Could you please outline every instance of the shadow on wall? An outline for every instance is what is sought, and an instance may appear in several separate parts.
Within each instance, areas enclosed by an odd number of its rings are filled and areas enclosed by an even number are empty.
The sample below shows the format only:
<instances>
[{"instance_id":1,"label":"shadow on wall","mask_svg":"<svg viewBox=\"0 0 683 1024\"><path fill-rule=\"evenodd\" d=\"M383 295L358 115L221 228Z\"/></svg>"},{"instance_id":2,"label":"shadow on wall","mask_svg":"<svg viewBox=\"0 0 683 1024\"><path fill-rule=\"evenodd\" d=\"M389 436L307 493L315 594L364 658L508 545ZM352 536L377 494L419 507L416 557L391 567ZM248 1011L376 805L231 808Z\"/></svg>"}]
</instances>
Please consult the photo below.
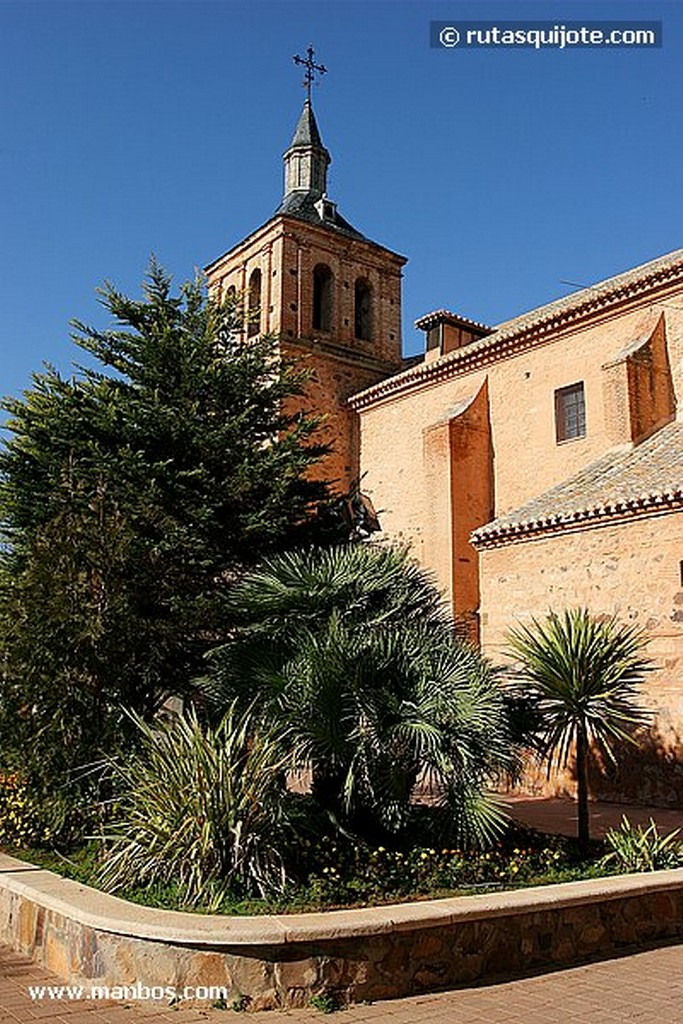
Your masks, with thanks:
<instances>
[{"instance_id":1,"label":"shadow on wall","mask_svg":"<svg viewBox=\"0 0 683 1024\"><path fill-rule=\"evenodd\" d=\"M621 744L615 751L617 765L593 753L589 769L589 792L592 800L673 808L683 807L683 739L672 729L663 734L653 725L637 733L637 745ZM530 759L519 783L507 789L507 793L540 797L559 797L576 799L576 771L572 760L565 771L553 770L548 777L546 766Z\"/></svg>"},{"instance_id":2,"label":"shadow on wall","mask_svg":"<svg viewBox=\"0 0 683 1024\"><path fill-rule=\"evenodd\" d=\"M637 745L625 744L618 748L616 765L593 757L589 775L589 787L593 799L647 804L664 807L683 807L683 739L672 730L663 735L654 725L637 733Z\"/></svg>"}]
</instances>

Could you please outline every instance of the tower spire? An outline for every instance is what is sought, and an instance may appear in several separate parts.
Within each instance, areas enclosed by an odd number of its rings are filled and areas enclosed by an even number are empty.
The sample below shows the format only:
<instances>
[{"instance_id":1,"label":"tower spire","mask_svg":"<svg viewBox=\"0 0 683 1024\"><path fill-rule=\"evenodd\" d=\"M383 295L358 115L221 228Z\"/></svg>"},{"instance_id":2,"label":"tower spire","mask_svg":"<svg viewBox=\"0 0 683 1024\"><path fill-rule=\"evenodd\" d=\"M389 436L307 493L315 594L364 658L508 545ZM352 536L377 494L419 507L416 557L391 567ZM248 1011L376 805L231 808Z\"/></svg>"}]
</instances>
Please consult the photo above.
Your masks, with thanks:
<instances>
[{"instance_id":1,"label":"tower spire","mask_svg":"<svg viewBox=\"0 0 683 1024\"><path fill-rule=\"evenodd\" d=\"M327 184L327 169L331 161L330 155L323 145L311 103L311 87L315 80L315 74L323 75L327 70L324 65L315 63L313 46L308 46L306 59L298 55L293 58L295 63L306 68L303 83L306 90L306 98L290 145L284 155L285 173L284 202L295 193L301 197L308 196L314 203L326 194Z\"/></svg>"}]
</instances>

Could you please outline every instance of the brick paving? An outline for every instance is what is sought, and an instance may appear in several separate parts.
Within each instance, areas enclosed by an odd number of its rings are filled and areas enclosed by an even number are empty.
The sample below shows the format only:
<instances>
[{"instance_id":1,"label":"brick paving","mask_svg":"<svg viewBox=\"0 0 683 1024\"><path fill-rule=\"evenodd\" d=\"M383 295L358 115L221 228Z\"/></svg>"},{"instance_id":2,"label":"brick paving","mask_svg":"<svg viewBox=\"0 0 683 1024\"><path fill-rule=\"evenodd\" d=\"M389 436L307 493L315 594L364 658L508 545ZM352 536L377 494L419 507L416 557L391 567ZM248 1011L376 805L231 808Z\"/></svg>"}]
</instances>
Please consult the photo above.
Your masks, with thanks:
<instances>
[{"instance_id":1,"label":"brick paving","mask_svg":"<svg viewBox=\"0 0 683 1024\"><path fill-rule=\"evenodd\" d=\"M339 1024L515 1024L658 1024L683 1020L683 944L642 951L630 955L497 984L349 1007L335 1016ZM171 1007L161 1003L118 1004L69 999L32 1001L28 986L59 985L60 980L22 955L0 946L0 1024L33 1024L43 1019L63 1024L208 1024L234 1019L234 1011L185 1005ZM515 797L513 814L538 829L572 834L575 830L575 806L568 801ZM595 803L592 817L597 835L618 822L625 810L633 822L645 823L652 814L663 832L683 824L683 811ZM286 1019L288 1024L314 1024L323 1018L319 1010L307 1009L253 1013L244 1018L252 1024L267 1024Z\"/></svg>"},{"instance_id":2,"label":"brick paving","mask_svg":"<svg viewBox=\"0 0 683 1024\"><path fill-rule=\"evenodd\" d=\"M504 1024L658 1024L680 1021L683 1016L683 946L670 946L636 953L628 956L494 985L356 1006L340 1011L333 1019L342 1024ZM31 1024L42 1019L64 1024L208 1024L216 1024L234 1019L234 1011L186 1006L170 1007L163 1004L124 1004L61 1000L32 1001L27 986L59 984L59 980L22 955L0 948L0 1024ZM280 1019L290 1024L317 1024L323 1015L315 1009L256 1012L243 1018L251 1024L271 1024Z\"/></svg>"},{"instance_id":3,"label":"brick paving","mask_svg":"<svg viewBox=\"0 0 683 1024\"><path fill-rule=\"evenodd\" d=\"M543 832L575 836L577 832L577 812L575 802L566 799L533 797L509 793L505 797L510 815L533 828ZM590 804L590 818L591 836L602 837L608 829L619 825L624 814L635 825L647 825L652 817L662 835L681 827L683 836L683 808L665 808L597 801Z\"/></svg>"}]
</instances>

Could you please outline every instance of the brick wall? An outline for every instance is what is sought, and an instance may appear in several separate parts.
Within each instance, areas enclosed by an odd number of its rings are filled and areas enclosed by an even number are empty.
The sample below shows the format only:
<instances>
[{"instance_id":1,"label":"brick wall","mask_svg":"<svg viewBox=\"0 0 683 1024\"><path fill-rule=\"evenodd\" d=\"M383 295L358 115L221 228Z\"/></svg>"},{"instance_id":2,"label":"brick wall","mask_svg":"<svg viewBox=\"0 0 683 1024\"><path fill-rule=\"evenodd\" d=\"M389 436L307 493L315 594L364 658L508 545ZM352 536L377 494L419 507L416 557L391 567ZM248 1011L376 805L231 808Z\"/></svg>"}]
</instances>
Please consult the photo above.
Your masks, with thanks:
<instances>
[{"instance_id":1,"label":"brick wall","mask_svg":"<svg viewBox=\"0 0 683 1024\"><path fill-rule=\"evenodd\" d=\"M278 336L286 353L301 357L312 375L303 404L323 420L319 439L333 450L315 472L345 491L359 474L358 415L347 406L346 398L397 372L402 366L401 343L401 270L405 259L373 243L288 218L277 217L211 265L207 270L210 293L221 298L232 287L245 296L252 272L258 268L262 276L260 331ZM330 330L313 328L313 273L317 264L328 266L332 276L332 294ZM368 282L371 290L371 338L366 340L355 337L355 283L359 277Z\"/></svg>"}]
</instances>

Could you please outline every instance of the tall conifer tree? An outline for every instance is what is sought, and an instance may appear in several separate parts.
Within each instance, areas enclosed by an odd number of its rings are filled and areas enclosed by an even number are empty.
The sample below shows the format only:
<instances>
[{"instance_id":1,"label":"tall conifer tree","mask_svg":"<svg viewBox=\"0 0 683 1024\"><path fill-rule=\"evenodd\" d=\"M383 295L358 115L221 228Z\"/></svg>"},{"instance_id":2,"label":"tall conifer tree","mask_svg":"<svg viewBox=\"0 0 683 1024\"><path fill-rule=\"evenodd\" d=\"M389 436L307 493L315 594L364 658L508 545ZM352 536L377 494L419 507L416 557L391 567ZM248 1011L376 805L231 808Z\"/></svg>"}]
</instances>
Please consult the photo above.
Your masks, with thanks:
<instances>
[{"instance_id":1,"label":"tall conifer tree","mask_svg":"<svg viewBox=\"0 0 683 1024\"><path fill-rule=\"evenodd\" d=\"M117 741L125 728L122 706L149 717L168 694L183 694L201 666L204 651L225 637L224 598L236 574L259 557L294 543L326 489L305 473L321 453L310 438L315 424L303 415L284 415L288 400L302 391L302 373L279 358L272 340L236 341L237 312L208 302L199 282L188 283L174 296L169 278L153 261L139 302L106 285L101 300L116 322L114 329L98 330L75 322L75 342L93 358L68 380L48 366L22 398L6 400L10 437L0 455L0 642L3 661L0 683L0 764L13 754L54 782Z\"/></svg>"}]
</instances>

